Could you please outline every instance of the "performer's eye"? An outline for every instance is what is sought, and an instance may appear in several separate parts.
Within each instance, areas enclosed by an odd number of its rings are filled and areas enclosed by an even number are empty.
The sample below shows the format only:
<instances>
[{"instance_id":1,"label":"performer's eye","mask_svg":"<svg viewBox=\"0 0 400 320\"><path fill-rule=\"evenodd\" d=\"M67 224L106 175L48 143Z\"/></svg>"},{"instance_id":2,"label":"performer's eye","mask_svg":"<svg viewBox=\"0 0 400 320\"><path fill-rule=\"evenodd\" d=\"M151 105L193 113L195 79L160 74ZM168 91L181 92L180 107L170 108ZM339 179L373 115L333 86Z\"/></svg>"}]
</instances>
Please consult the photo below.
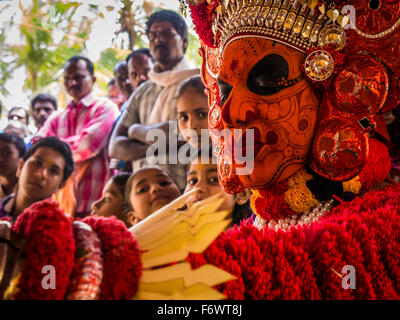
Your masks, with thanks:
<instances>
[{"instance_id":1,"label":"performer's eye","mask_svg":"<svg viewBox=\"0 0 400 320\"><path fill-rule=\"evenodd\" d=\"M260 61L255 64L248 74L247 85L248 89L253 92L259 95L271 95L280 91L283 87L279 83L283 80L287 80L289 73L289 67L287 62L282 56L275 54L270 54L261 59Z\"/></svg>"},{"instance_id":2,"label":"performer's eye","mask_svg":"<svg viewBox=\"0 0 400 320\"><path fill-rule=\"evenodd\" d=\"M218 77L218 82L220 101L221 99L221 105L224 105L232 90L233 86L225 82L219 78Z\"/></svg>"}]
</instances>

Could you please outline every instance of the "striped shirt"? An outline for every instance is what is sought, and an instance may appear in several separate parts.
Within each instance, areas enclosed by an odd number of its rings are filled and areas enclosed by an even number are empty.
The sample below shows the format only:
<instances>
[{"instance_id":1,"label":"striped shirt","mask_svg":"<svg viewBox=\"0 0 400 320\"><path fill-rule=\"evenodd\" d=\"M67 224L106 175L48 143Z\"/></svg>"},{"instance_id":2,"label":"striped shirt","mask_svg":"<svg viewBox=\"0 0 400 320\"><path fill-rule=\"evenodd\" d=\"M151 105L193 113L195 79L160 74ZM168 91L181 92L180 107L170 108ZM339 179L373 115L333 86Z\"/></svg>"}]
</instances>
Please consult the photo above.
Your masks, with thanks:
<instances>
[{"instance_id":1,"label":"striped shirt","mask_svg":"<svg viewBox=\"0 0 400 320\"><path fill-rule=\"evenodd\" d=\"M47 120L35 137L55 136L66 142L70 145L75 163L75 173L79 172L79 165L87 160L92 159L93 161L79 185L76 196L78 213L90 212L92 203L101 197L102 191L108 177L108 160L106 149L110 132L119 112L117 105L107 98L98 98L92 93L82 98L76 106L74 100L69 104L65 110L59 113L53 113Z\"/></svg>"}]
</instances>

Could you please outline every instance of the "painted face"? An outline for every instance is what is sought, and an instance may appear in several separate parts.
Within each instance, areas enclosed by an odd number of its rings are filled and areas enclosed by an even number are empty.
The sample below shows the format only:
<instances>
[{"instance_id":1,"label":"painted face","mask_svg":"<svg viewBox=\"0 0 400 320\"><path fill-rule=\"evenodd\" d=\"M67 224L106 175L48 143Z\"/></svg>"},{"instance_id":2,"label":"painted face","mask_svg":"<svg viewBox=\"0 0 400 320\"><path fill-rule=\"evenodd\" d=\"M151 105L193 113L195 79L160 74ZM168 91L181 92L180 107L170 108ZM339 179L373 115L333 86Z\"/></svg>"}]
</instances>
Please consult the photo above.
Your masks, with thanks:
<instances>
[{"instance_id":1,"label":"painted face","mask_svg":"<svg viewBox=\"0 0 400 320\"><path fill-rule=\"evenodd\" d=\"M55 111L55 109L53 105L50 101L40 101L36 102L32 109L33 116L36 124L37 128L40 128L51 114Z\"/></svg>"},{"instance_id":2,"label":"painted face","mask_svg":"<svg viewBox=\"0 0 400 320\"><path fill-rule=\"evenodd\" d=\"M187 185L185 191L185 193L197 188L198 190L195 195L187 202L190 204L203 200L215 194L220 193L225 199L225 200L218 210L232 210L235 204L235 199L233 195L223 192L222 188L218 181L217 164L199 164L191 163L189 171L187 177Z\"/></svg>"},{"instance_id":3,"label":"painted face","mask_svg":"<svg viewBox=\"0 0 400 320\"><path fill-rule=\"evenodd\" d=\"M132 186L130 194L130 202L133 209L134 215L139 221L145 218L170 202L180 196L180 190L174 181L161 170L154 168L149 168L137 174L132 182Z\"/></svg>"},{"instance_id":4,"label":"painted face","mask_svg":"<svg viewBox=\"0 0 400 320\"><path fill-rule=\"evenodd\" d=\"M318 101L308 82L302 77L301 66L305 58L303 54L282 44L268 40L255 37L235 40L228 45L223 54L218 81L211 90L217 91L216 98L218 103L211 108L209 120L210 128L221 128L230 130L234 136L233 129L240 129L243 135L249 129L254 129L254 143L241 138L236 145L242 155L246 155L245 147L254 149L254 169L250 174L234 176L240 166L234 157L232 165L223 160L222 152L231 144L222 137L213 137L214 142L220 147L219 166L219 172L224 188L231 192L238 192L239 187L234 190L229 190L230 179L239 179L238 183L241 187L260 188L270 186L286 179L304 166L310 147L318 110Z\"/></svg>"},{"instance_id":5,"label":"painted face","mask_svg":"<svg viewBox=\"0 0 400 320\"><path fill-rule=\"evenodd\" d=\"M0 140L0 176L4 176L6 177L11 175L15 176L18 166L18 160L20 159L18 150L14 144L13 143L9 143L2 140Z\"/></svg>"},{"instance_id":6,"label":"painted face","mask_svg":"<svg viewBox=\"0 0 400 320\"><path fill-rule=\"evenodd\" d=\"M148 74L150 70L153 65L152 61L148 56L144 54L140 54L140 55L134 57L130 59L129 58L128 65L129 79L134 89L135 89L142 83L149 80Z\"/></svg>"},{"instance_id":7,"label":"painted face","mask_svg":"<svg viewBox=\"0 0 400 320\"><path fill-rule=\"evenodd\" d=\"M93 85L95 81L95 77L91 75L89 71L85 60L79 60L76 62L70 62L65 66L64 73L64 83L66 91L71 95L76 102L78 102L87 95L91 92Z\"/></svg>"},{"instance_id":8,"label":"painted face","mask_svg":"<svg viewBox=\"0 0 400 320\"><path fill-rule=\"evenodd\" d=\"M196 90L192 88L188 88L177 100L178 124L179 129L183 136L186 141L194 147L197 147L199 141L201 141L201 129L208 129L208 108L207 97L203 94L201 94Z\"/></svg>"},{"instance_id":9,"label":"painted face","mask_svg":"<svg viewBox=\"0 0 400 320\"><path fill-rule=\"evenodd\" d=\"M126 213L124 210L124 197L121 193L120 189L110 180L106 185L103 190L102 197L98 200L92 204L92 210L91 215L97 215L106 217L115 216L120 220L125 221L126 217Z\"/></svg>"},{"instance_id":10,"label":"painted face","mask_svg":"<svg viewBox=\"0 0 400 320\"><path fill-rule=\"evenodd\" d=\"M180 61L184 54L184 49L187 44L187 39L182 39L173 26L170 22L166 21L161 21L159 22L154 22L151 26L148 34L150 42L150 50L151 54L155 61L163 65L167 65L171 67L175 65Z\"/></svg>"},{"instance_id":11,"label":"painted face","mask_svg":"<svg viewBox=\"0 0 400 320\"><path fill-rule=\"evenodd\" d=\"M18 185L18 192L22 192L24 196L34 201L39 201L49 197L58 191L61 186L66 163L62 155L56 151L48 147L40 147L35 152L26 162L21 159L18 166L17 177L19 178Z\"/></svg>"},{"instance_id":12,"label":"painted face","mask_svg":"<svg viewBox=\"0 0 400 320\"><path fill-rule=\"evenodd\" d=\"M134 89L130 81L128 73L128 69L126 63L121 63L118 68L118 69L114 71L115 80L119 90L123 93L127 100L132 93Z\"/></svg>"}]
</instances>

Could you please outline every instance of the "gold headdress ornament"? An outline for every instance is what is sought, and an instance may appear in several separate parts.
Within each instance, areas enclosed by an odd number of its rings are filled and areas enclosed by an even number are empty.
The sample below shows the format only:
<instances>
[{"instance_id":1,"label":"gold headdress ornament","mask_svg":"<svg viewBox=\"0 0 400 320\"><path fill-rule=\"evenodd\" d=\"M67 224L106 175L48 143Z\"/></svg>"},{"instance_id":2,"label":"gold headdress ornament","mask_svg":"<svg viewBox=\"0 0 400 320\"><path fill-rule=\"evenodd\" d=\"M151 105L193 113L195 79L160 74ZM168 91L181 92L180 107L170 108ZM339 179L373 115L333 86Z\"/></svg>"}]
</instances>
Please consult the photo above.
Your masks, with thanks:
<instances>
[{"instance_id":1,"label":"gold headdress ornament","mask_svg":"<svg viewBox=\"0 0 400 320\"><path fill-rule=\"evenodd\" d=\"M322 1L312 0L207 0L208 6L214 7L211 25L214 41L214 47L218 45L221 54L228 43L235 37L258 36L281 42L305 53L312 48L323 47L327 45L339 50L345 46L346 36L343 28L349 21L348 17L341 14L332 1L328 6ZM181 0L181 7L184 11L188 4L195 6L203 3L203 1Z\"/></svg>"}]
</instances>

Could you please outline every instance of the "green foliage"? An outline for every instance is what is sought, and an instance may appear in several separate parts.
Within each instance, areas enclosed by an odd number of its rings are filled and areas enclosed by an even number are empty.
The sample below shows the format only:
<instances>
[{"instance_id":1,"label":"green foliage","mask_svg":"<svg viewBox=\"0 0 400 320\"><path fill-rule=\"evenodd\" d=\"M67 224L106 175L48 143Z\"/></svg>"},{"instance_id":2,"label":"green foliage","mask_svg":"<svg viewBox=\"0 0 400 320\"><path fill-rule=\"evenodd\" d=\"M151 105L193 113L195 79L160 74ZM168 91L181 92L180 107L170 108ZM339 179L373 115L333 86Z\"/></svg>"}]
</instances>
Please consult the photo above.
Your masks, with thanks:
<instances>
[{"instance_id":1,"label":"green foliage","mask_svg":"<svg viewBox=\"0 0 400 320\"><path fill-rule=\"evenodd\" d=\"M188 41L188 46L186 51L186 55L188 59L194 63L197 67L200 67L201 65L201 57L198 52L198 50L200 47L200 41L194 36L189 32Z\"/></svg>"},{"instance_id":2,"label":"green foliage","mask_svg":"<svg viewBox=\"0 0 400 320\"><path fill-rule=\"evenodd\" d=\"M21 45L13 46L8 48L9 53L15 57L14 63L8 66L1 62L2 84L11 76L11 69L24 65L28 75L24 86L34 92L58 79L58 71L62 69L66 60L71 56L82 52L82 44L87 39L87 35L86 31L79 30L80 34L73 35L69 34L70 26L64 27L61 23L66 20L70 22L80 4L61 1L39 0L34 0L30 7L24 9L20 6L23 16L23 20L19 27L23 42ZM60 43L54 43L53 36L53 31L64 32L65 35Z\"/></svg>"}]
</instances>

